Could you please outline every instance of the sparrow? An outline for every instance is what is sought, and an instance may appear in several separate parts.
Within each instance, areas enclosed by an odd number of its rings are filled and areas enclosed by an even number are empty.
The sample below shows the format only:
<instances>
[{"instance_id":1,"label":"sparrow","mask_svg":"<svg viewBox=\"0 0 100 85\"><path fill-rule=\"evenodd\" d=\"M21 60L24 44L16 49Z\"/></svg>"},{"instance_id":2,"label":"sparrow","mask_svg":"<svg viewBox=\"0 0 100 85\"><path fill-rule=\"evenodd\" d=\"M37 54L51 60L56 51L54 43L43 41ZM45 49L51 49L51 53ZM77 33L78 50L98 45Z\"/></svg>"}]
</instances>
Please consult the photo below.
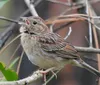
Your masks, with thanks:
<instances>
[{"instance_id":1,"label":"sparrow","mask_svg":"<svg viewBox=\"0 0 100 85\"><path fill-rule=\"evenodd\" d=\"M70 65L76 66L87 69L89 71L100 77L100 72L91 66L89 65L81 59L81 57L78 53L76 49L75 49L73 45L68 42L58 34L56 33L51 32L49 28L47 26L42 18L33 16L29 16L31 17L22 17L21 19L22 23L20 28L21 38L21 44L28 58L32 63L33 64L43 69L46 69L53 68L53 70L58 70L62 68L67 64L72 64Z\"/></svg>"}]
</instances>

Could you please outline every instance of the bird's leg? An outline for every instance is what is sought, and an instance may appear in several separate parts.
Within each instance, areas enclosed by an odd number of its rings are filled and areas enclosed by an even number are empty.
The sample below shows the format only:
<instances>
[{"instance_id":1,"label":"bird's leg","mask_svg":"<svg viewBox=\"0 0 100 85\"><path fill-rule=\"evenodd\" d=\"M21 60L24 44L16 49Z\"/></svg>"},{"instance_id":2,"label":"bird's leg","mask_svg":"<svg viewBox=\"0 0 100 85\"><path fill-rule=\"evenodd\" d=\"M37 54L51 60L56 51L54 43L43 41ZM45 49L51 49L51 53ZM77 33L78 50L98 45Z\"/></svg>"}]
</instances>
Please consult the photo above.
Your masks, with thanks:
<instances>
[{"instance_id":1,"label":"bird's leg","mask_svg":"<svg viewBox=\"0 0 100 85\"><path fill-rule=\"evenodd\" d=\"M54 75L56 73L53 72L54 68L53 66L52 68L50 68L44 71L42 70L39 72L42 73L44 78L44 82L46 82L47 78L46 80L46 74L51 71Z\"/></svg>"}]
</instances>

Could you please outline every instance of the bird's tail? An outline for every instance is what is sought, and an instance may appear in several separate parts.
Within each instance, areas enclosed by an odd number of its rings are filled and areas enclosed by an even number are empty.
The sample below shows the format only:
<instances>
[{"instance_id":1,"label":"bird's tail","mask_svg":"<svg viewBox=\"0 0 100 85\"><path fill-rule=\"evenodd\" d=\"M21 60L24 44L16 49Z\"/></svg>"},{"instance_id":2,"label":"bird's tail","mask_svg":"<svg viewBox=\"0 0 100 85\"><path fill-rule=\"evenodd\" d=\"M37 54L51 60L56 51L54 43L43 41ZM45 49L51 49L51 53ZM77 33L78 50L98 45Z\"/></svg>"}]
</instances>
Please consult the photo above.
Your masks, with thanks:
<instances>
[{"instance_id":1,"label":"bird's tail","mask_svg":"<svg viewBox=\"0 0 100 85\"><path fill-rule=\"evenodd\" d=\"M94 68L83 61L79 63L82 65L83 69L84 68L91 72L99 77L100 77L100 72Z\"/></svg>"}]
</instances>

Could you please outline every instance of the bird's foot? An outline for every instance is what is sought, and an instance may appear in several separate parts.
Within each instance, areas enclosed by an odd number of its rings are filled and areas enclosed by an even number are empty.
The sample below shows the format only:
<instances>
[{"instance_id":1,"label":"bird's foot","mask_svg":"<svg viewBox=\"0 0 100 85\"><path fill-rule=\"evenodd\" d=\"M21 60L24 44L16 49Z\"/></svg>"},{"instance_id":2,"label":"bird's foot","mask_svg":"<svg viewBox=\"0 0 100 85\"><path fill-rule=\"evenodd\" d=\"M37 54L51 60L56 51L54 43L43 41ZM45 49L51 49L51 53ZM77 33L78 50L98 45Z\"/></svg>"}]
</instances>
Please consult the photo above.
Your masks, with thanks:
<instances>
[{"instance_id":1,"label":"bird's foot","mask_svg":"<svg viewBox=\"0 0 100 85\"><path fill-rule=\"evenodd\" d=\"M46 82L47 81L46 76L46 75L48 72L52 72L55 76L57 79L57 75L52 71L56 68L53 67L51 68L50 68L44 71L42 70L41 69L40 73L43 74L44 82Z\"/></svg>"}]
</instances>

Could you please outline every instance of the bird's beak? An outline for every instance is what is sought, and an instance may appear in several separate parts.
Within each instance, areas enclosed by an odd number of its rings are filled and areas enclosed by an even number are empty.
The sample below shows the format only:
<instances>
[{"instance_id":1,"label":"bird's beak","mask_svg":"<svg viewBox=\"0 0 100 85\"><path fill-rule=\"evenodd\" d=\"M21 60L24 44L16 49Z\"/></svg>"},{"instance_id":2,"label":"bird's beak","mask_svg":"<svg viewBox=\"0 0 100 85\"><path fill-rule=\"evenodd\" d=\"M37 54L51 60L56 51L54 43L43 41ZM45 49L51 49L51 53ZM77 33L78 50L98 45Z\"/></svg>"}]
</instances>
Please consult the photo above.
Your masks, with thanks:
<instances>
[{"instance_id":1,"label":"bird's beak","mask_svg":"<svg viewBox=\"0 0 100 85\"><path fill-rule=\"evenodd\" d=\"M17 24L24 25L25 23L26 17L20 17L19 23Z\"/></svg>"},{"instance_id":2,"label":"bird's beak","mask_svg":"<svg viewBox=\"0 0 100 85\"><path fill-rule=\"evenodd\" d=\"M20 17L21 22L22 21L25 21L26 19L26 17Z\"/></svg>"}]
</instances>

